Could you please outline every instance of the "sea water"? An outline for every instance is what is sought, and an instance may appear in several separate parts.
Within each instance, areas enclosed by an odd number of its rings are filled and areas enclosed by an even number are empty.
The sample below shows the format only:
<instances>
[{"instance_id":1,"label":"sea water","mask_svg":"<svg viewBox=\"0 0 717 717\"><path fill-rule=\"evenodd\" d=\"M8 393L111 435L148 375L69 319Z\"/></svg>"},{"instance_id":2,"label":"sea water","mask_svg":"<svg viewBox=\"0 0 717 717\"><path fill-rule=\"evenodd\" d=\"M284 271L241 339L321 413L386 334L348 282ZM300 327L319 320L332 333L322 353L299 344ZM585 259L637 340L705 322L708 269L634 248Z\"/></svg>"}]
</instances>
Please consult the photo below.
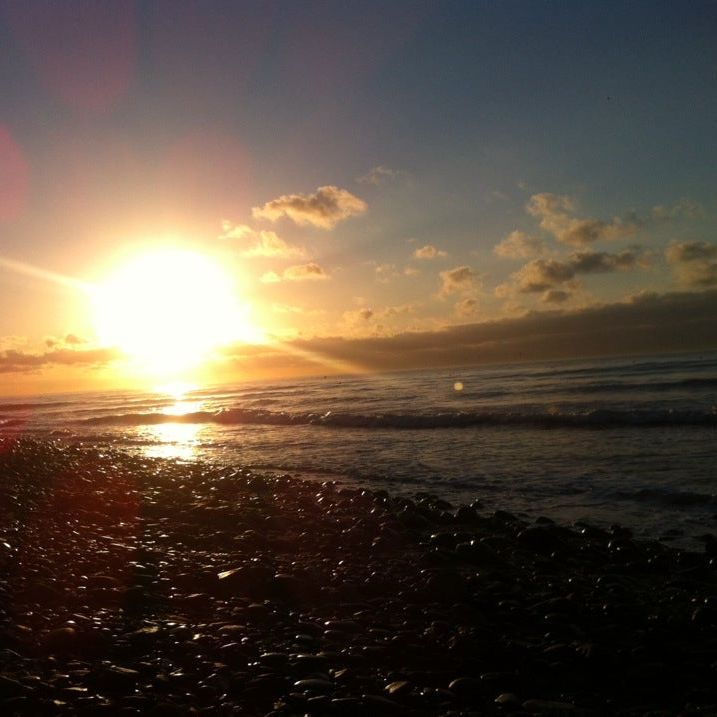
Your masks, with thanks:
<instances>
[{"instance_id":1,"label":"sea water","mask_svg":"<svg viewBox=\"0 0 717 717\"><path fill-rule=\"evenodd\" d=\"M457 504L479 500L488 509L501 509L532 516L544 515L566 524L581 520L603 525L621 523L641 535L689 544L695 537L717 529L717 352L555 362L262 382L196 388L176 397L164 393L127 391L0 400L0 432L131 452L149 457L250 467L259 472L289 474L318 481L329 480L407 495L429 491Z\"/></svg>"}]
</instances>

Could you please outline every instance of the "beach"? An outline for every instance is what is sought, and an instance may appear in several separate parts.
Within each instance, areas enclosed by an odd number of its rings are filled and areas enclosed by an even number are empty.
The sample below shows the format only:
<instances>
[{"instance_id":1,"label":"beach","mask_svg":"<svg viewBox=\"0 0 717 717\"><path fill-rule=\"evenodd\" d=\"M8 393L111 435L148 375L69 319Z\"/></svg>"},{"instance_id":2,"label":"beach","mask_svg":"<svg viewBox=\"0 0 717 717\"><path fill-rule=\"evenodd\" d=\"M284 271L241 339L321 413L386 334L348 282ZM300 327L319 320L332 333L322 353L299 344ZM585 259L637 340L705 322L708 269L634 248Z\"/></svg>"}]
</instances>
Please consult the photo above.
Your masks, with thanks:
<instances>
[{"instance_id":1,"label":"beach","mask_svg":"<svg viewBox=\"0 0 717 717\"><path fill-rule=\"evenodd\" d=\"M195 462L186 463L33 440L4 438L0 443L0 641L0 712L9 715L234 715L245 715L702 714L717 714L717 560L714 543L706 539L703 552L677 550L660 541L634 540L626 528L557 524L548 518L532 518L474 504L456 506L428 493L393 498L387 491L352 488Z\"/></svg>"}]
</instances>

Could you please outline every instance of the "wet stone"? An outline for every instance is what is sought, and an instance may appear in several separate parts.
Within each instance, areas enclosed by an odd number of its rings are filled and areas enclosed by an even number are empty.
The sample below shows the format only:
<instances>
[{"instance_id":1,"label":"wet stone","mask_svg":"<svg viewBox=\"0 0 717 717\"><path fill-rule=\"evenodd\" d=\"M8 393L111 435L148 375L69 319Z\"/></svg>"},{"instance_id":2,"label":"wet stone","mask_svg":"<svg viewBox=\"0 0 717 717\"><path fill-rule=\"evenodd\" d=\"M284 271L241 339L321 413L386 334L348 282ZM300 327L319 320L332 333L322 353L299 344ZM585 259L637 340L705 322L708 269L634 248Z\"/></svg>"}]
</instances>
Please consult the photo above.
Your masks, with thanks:
<instances>
[{"instance_id":1,"label":"wet stone","mask_svg":"<svg viewBox=\"0 0 717 717\"><path fill-rule=\"evenodd\" d=\"M329 681L316 678L309 678L296 681L294 684L294 688L302 691L316 692L320 692L324 693L333 691L335 684Z\"/></svg>"},{"instance_id":2,"label":"wet stone","mask_svg":"<svg viewBox=\"0 0 717 717\"><path fill-rule=\"evenodd\" d=\"M385 686L384 690L389 697L396 698L406 694L411 690L412 686L410 682L406 680L400 680L389 683Z\"/></svg>"},{"instance_id":3,"label":"wet stone","mask_svg":"<svg viewBox=\"0 0 717 717\"><path fill-rule=\"evenodd\" d=\"M482 695L485 689L484 684L479 680L467 677L460 677L451 681L448 687L449 690L462 699L470 699Z\"/></svg>"}]
</instances>

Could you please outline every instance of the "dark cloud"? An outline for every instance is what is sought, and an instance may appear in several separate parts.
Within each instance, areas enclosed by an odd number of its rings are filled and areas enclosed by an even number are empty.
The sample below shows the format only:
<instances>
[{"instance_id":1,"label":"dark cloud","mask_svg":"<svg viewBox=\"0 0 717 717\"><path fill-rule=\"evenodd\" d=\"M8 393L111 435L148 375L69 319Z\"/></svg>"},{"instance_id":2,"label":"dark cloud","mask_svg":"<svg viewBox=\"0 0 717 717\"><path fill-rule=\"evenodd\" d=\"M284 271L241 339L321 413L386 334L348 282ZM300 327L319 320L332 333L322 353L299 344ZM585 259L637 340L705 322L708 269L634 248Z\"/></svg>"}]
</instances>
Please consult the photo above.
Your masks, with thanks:
<instances>
[{"instance_id":1,"label":"dark cloud","mask_svg":"<svg viewBox=\"0 0 717 717\"><path fill-rule=\"evenodd\" d=\"M541 300L543 303L554 304L559 304L563 303L569 299L571 295L570 292L557 289L549 289L543 293Z\"/></svg>"},{"instance_id":2,"label":"dark cloud","mask_svg":"<svg viewBox=\"0 0 717 717\"><path fill-rule=\"evenodd\" d=\"M684 285L697 288L706 288L717 286L717 245L702 241L674 242L666 249L665 254L667 261L671 264L678 279Z\"/></svg>"},{"instance_id":3,"label":"dark cloud","mask_svg":"<svg viewBox=\"0 0 717 717\"><path fill-rule=\"evenodd\" d=\"M642 297L632 301L570 312L534 312L524 317L448 328L442 331L405 334L390 338L368 340L339 349L343 342L330 339L310 341L307 345L344 355L348 359L357 354L371 364L373 353L385 360L406 358L410 363L431 366L431 358L442 364L463 363L485 360L508 361L512 359L531 359L653 351L709 348L717 346L717 290L698 294L692 293Z\"/></svg>"},{"instance_id":4,"label":"dark cloud","mask_svg":"<svg viewBox=\"0 0 717 717\"><path fill-rule=\"evenodd\" d=\"M625 250L616 254L585 251L572 254L564 260L552 259L537 259L527 264L514 274L519 293L537 293L545 291L572 280L578 275L583 274L605 273L630 270L637 266L640 258L635 250Z\"/></svg>"},{"instance_id":5,"label":"dark cloud","mask_svg":"<svg viewBox=\"0 0 717 717\"><path fill-rule=\"evenodd\" d=\"M686 350L704 350L717 348L717 290L701 292L643 295L624 302L572 311L555 310L529 313L523 317L449 327L442 330L404 333L391 336L351 339L335 337L291 341L288 348L296 350L292 357L283 357L281 353L264 351L259 355L240 351L242 365L260 370L270 365L275 369L285 366L309 372L312 368L308 361L296 358L296 354L321 356L327 367L334 361L358 364L372 370L382 370L565 358L588 356L621 355ZM321 362L312 369L318 374L324 369Z\"/></svg>"},{"instance_id":6,"label":"dark cloud","mask_svg":"<svg viewBox=\"0 0 717 717\"><path fill-rule=\"evenodd\" d=\"M566 196L546 193L532 195L526 206L527 212L539 219L541 228L553 235L558 241L576 246L585 246L600 240L613 240L631 236L642 228L643 222L636 217L632 216L626 219L616 217L608 221L589 218L582 219L572 216L575 208L571 199Z\"/></svg>"},{"instance_id":7,"label":"dark cloud","mask_svg":"<svg viewBox=\"0 0 717 717\"><path fill-rule=\"evenodd\" d=\"M0 373L27 372L34 372L52 366L74 366L99 367L121 358L121 354L116 348L72 349L51 347L47 352L35 353L16 350L8 350L0 353Z\"/></svg>"}]
</instances>

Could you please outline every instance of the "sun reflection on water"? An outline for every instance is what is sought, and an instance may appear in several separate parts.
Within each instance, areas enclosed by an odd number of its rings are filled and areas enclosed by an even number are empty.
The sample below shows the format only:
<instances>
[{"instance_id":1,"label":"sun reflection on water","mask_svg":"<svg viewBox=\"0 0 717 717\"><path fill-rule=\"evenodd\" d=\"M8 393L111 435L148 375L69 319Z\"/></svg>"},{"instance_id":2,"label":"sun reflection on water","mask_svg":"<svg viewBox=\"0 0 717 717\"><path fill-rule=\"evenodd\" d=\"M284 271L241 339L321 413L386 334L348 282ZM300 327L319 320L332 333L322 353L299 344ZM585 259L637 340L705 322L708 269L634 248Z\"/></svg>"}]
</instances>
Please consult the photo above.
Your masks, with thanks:
<instances>
[{"instance_id":1,"label":"sun reflection on water","mask_svg":"<svg viewBox=\"0 0 717 717\"><path fill-rule=\"evenodd\" d=\"M169 395L175 400L172 404L163 408L162 413L168 416L177 417L178 422L162 423L146 427L151 444L144 451L148 457L187 461L196 459L200 442L199 436L205 427L203 423L181 420L182 418L203 410L204 402L200 400L186 400L186 394L198 387L187 384L173 384L157 388L157 393Z\"/></svg>"},{"instance_id":2,"label":"sun reflection on water","mask_svg":"<svg viewBox=\"0 0 717 717\"><path fill-rule=\"evenodd\" d=\"M145 453L148 457L157 458L167 458L177 460L188 461L196 458L199 445L199 435L204 427L200 424L180 423L167 423L151 426L149 432L153 444L146 447Z\"/></svg>"}]
</instances>

